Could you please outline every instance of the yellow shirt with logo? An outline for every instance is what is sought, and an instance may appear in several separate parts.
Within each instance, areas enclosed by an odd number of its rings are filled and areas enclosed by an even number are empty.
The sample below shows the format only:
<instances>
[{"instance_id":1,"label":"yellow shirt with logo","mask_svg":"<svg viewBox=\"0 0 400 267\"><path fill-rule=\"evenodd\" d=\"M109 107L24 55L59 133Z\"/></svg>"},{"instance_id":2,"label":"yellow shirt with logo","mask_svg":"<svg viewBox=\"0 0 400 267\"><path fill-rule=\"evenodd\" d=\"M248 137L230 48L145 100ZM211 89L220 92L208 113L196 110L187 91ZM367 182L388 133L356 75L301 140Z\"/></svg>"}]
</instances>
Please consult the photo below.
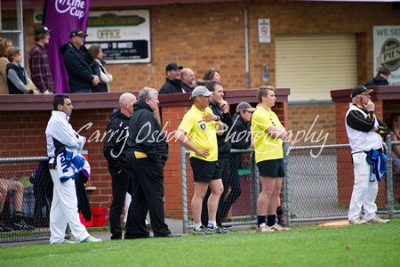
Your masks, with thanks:
<instances>
[{"instance_id":1,"label":"yellow shirt with logo","mask_svg":"<svg viewBox=\"0 0 400 267\"><path fill-rule=\"evenodd\" d=\"M283 153L282 138L277 138L271 137L266 131L269 127L273 126L278 129L282 129L282 125L277 116L272 110L270 111L265 110L262 106L258 105L252 116L251 125L253 131L254 137L254 143L255 157L256 163L262 161L275 159L279 159L283 158Z\"/></svg>"},{"instance_id":2,"label":"yellow shirt with logo","mask_svg":"<svg viewBox=\"0 0 400 267\"><path fill-rule=\"evenodd\" d=\"M218 147L216 131L216 121L203 121L202 118L207 114L212 114L212 110L208 107L206 107L204 113L192 105L191 109L185 114L178 128L179 129L184 131L187 135L193 145L199 148L207 149L210 155L207 158L199 155L192 151L190 153L190 157L195 157L207 161L218 161Z\"/></svg>"}]
</instances>

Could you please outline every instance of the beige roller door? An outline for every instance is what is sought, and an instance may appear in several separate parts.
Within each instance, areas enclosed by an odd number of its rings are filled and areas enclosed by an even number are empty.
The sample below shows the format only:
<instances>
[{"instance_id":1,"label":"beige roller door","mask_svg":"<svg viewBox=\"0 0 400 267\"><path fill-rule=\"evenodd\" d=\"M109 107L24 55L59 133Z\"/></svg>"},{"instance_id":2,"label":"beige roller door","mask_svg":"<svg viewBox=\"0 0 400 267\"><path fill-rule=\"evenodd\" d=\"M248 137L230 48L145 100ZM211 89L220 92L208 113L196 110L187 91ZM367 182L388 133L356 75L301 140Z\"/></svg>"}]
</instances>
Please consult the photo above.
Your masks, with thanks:
<instances>
[{"instance_id":1,"label":"beige roller door","mask_svg":"<svg viewBox=\"0 0 400 267\"><path fill-rule=\"evenodd\" d=\"M322 101L331 100L330 91L334 89L352 88L356 85L357 79L357 70L356 59L357 55L356 46L356 37L352 34L327 34L321 35L304 35L276 36L276 87L281 88L291 88L291 93L288 100L291 102L296 101Z\"/></svg>"}]
</instances>

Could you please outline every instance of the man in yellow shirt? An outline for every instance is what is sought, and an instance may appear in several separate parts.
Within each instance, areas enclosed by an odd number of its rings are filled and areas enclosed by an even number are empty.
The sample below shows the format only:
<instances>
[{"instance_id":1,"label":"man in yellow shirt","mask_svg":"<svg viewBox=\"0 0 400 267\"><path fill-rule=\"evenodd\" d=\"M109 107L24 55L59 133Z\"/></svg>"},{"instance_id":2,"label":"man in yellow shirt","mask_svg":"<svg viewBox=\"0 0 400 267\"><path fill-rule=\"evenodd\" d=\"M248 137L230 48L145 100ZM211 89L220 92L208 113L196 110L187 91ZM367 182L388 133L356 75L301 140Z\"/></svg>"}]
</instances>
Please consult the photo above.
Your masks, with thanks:
<instances>
[{"instance_id":1,"label":"man in yellow shirt","mask_svg":"<svg viewBox=\"0 0 400 267\"><path fill-rule=\"evenodd\" d=\"M262 232L283 231L289 229L276 224L276 211L279 204L279 197L281 190L283 177L285 177L283 161L283 155L282 138L286 135L286 131L279 120L277 116L271 109L276 103L275 89L271 86L262 86L258 91L257 96L259 103L252 117L251 123L254 136L254 146L256 163L260 173L261 191L257 201L257 217L258 223L257 232Z\"/></svg>"},{"instance_id":2,"label":"man in yellow shirt","mask_svg":"<svg viewBox=\"0 0 400 267\"><path fill-rule=\"evenodd\" d=\"M199 235L212 234L217 233L218 229L216 225L216 214L220 197L223 191L223 187L217 162L218 158L218 151L217 136L222 126L219 122L218 116L213 114L211 110L208 106L209 102L209 97L212 93L204 86L198 86L192 92L191 97L194 103L189 111L185 115L175 134L176 140L187 149L190 150L190 163L192 167L194 179L194 193L191 204L194 220L194 234ZM213 225L213 227L204 227L201 222L202 202L209 186L211 193L208 202L208 209L209 225Z\"/></svg>"}]
</instances>

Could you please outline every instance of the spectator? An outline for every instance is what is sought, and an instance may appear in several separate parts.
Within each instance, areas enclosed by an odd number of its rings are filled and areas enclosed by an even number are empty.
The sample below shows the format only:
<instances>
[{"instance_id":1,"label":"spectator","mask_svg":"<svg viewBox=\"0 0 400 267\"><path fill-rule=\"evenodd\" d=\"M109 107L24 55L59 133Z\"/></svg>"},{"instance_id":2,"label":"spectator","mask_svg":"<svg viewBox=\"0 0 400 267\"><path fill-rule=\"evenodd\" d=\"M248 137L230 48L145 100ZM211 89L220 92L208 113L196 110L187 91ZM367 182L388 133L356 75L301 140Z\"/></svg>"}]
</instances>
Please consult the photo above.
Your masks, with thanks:
<instances>
[{"instance_id":1,"label":"spectator","mask_svg":"<svg viewBox=\"0 0 400 267\"><path fill-rule=\"evenodd\" d=\"M88 51L84 45L85 38L87 34L80 30L72 30L69 36L70 40L68 44L63 45L60 49L69 78L69 85L71 93L88 93L92 92L92 88L97 86L99 82L99 76L95 72L94 62L88 52Z\"/></svg>"},{"instance_id":2,"label":"spectator","mask_svg":"<svg viewBox=\"0 0 400 267\"><path fill-rule=\"evenodd\" d=\"M22 210L24 187L22 183L11 178L9 179L0 179L0 213L3 211L4 203L6 199L8 192L12 191L14 193L13 197L14 215L14 221L13 228L6 227L7 225L0 221L0 232L8 232L12 230L12 229L17 230L33 230L37 228L28 224L24 220L24 214ZM0 218L1 220L1 215Z\"/></svg>"},{"instance_id":3,"label":"spectator","mask_svg":"<svg viewBox=\"0 0 400 267\"><path fill-rule=\"evenodd\" d=\"M69 121L73 108L70 98L66 95L56 94L53 100L53 110L45 131L47 144L47 154L49 158L50 174L54 185L53 190L53 196L50 214L50 244L58 244L69 243L65 239L65 232L68 224L76 241L81 243L88 242L98 242L102 240L90 236L85 227L80 221L78 210L78 200L76 191L75 178L80 174L89 175L86 160L77 151L82 149L85 142L85 138L77 133L72 127ZM83 165L87 169L81 168Z\"/></svg>"},{"instance_id":4,"label":"spectator","mask_svg":"<svg viewBox=\"0 0 400 267\"><path fill-rule=\"evenodd\" d=\"M212 93L209 99L209 106L213 113L217 116L219 121L225 126L222 134L217 136L218 152L218 157L219 173L222 180L224 190L220 198L217 212L216 223L218 227L218 233L228 233L230 232L222 227L222 222L223 208L225 197L229 187L229 159L231 147L231 143L226 137L232 125L232 119L229 112L230 108L226 100L223 99L224 96L222 84L216 81L211 81L206 84L207 89ZM207 225L208 217L207 205L211 190L208 189L203 201L202 216L202 223Z\"/></svg>"},{"instance_id":5,"label":"spectator","mask_svg":"<svg viewBox=\"0 0 400 267\"><path fill-rule=\"evenodd\" d=\"M276 104L275 88L271 86L263 86L258 89L257 96L259 104L253 114L251 122L254 136L254 141L255 159L260 175L261 190L257 202L257 220L258 226L256 231L259 232L285 231L290 229L283 227L276 223L276 211L279 204L279 197L282 185L282 180L285 175L283 161L283 145L282 138L286 135L286 131L275 113L270 109Z\"/></svg>"},{"instance_id":6,"label":"spectator","mask_svg":"<svg viewBox=\"0 0 400 267\"><path fill-rule=\"evenodd\" d=\"M6 70L7 76L7 81L10 94L25 94L23 93L33 94L37 95L39 92L36 87L29 78L25 69L20 65L22 63L22 59L21 48L9 48L8 55L8 60L11 62L7 64Z\"/></svg>"},{"instance_id":7,"label":"spectator","mask_svg":"<svg viewBox=\"0 0 400 267\"><path fill-rule=\"evenodd\" d=\"M123 93L119 99L120 108L114 110L110 117L110 122L107 127L106 132L106 136L103 148L103 152L108 164L108 169L112 179L112 201L109 214L111 237L112 240L122 239L122 234L120 217L124 208L125 198L128 191L131 195L129 175L126 172L126 158L124 152L127 148L126 143L129 132L129 122L130 118L133 114L133 105L136 101L135 95L128 93Z\"/></svg>"},{"instance_id":8,"label":"spectator","mask_svg":"<svg viewBox=\"0 0 400 267\"><path fill-rule=\"evenodd\" d=\"M194 221L194 225L193 234L198 235L215 234L219 229L216 223L216 215L220 197L223 191L223 187L219 170L218 162L218 152L217 133L221 134L220 130L222 125L219 121L218 116L214 114L208 105L209 101L209 97L212 93L204 86L197 86L190 95L193 101L191 109L185 114L176 132L175 137L178 142L190 151L190 163L193 171L194 181L194 194L191 203ZM212 190L207 203L208 209L208 223L207 227L202 224L201 216L202 212L202 203L207 191L208 187Z\"/></svg>"},{"instance_id":9,"label":"spectator","mask_svg":"<svg viewBox=\"0 0 400 267\"><path fill-rule=\"evenodd\" d=\"M4 38L0 38L0 94L9 94L8 86L7 81L6 67L9 62L8 57L8 51L12 46L12 41L9 39Z\"/></svg>"},{"instance_id":10,"label":"spectator","mask_svg":"<svg viewBox=\"0 0 400 267\"><path fill-rule=\"evenodd\" d=\"M160 124L155 117L154 112L158 106L158 91L152 88L145 87L139 93L138 100L134 105L134 112L129 123L129 130L128 147L126 152L128 169L132 184L132 201L129 208L126 226L125 239L145 238L149 237L149 233L146 227L146 216L148 210L150 214L151 226L155 237L177 237L178 235L173 235L165 222L164 205L164 175L163 170L168 157L168 144L164 133Z\"/></svg>"},{"instance_id":11,"label":"spectator","mask_svg":"<svg viewBox=\"0 0 400 267\"><path fill-rule=\"evenodd\" d=\"M183 68L181 71L181 76L182 86L183 90L187 93L191 93L193 90L195 86L195 75L193 71L189 68Z\"/></svg>"},{"instance_id":12,"label":"spectator","mask_svg":"<svg viewBox=\"0 0 400 267\"><path fill-rule=\"evenodd\" d=\"M365 86L374 86L385 85L389 85L390 71L387 67L383 66L382 65L379 69L377 74L373 79L368 81Z\"/></svg>"},{"instance_id":13,"label":"spectator","mask_svg":"<svg viewBox=\"0 0 400 267\"><path fill-rule=\"evenodd\" d=\"M400 141L400 113L392 113L390 117L388 125L389 130L388 134L390 134L392 139L392 141L396 142ZM392 148L392 164L393 174L400 174L400 145L394 145Z\"/></svg>"},{"instance_id":14,"label":"spectator","mask_svg":"<svg viewBox=\"0 0 400 267\"><path fill-rule=\"evenodd\" d=\"M96 45L92 45L89 49L88 51L91 57L94 61L95 63L94 68L95 66L95 71L99 76L100 81L99 82L97 86L92 89L93 92L110 92L110 89L108 84L113 80L113 76L108 72L104 66L105 65L105 61L103 59L103 52L100 46Z\"/></svg>"},{"instance_id":15,"label":"spectator","mask_svg":"<svg viewBox=\"0 0 400 267\"><path fill-rule=\"evenodd\" d=\"M217 69L213 68L209 68L204 74L203 78L198 80L198 85L204 85L209 82L212 81L222 82L221 81L221 77L220 73Z\"/></svg>"},{"instance_id":16,"label":"spectator","mask_svg":"<svg viewBox=\"0 0 400 267\"><path fill-rule=\"evenodd\" d=\"M31 48L29 61L31 76L33 82L41 93L50 94L54 92L54 81L49 66L48 59L48 55L46 50L45 45L49 43L50 35L52 31L45 26L41 26L35 30L35 38L36 44Z\"/></svg>"},{"instance_id":17,"label":"spectator","mask_svg":"<svg viewBox=\"0 0 400 267\"><path fill-rule=\"evenodd\" d=\"M175 63L169 63L166 67L166 76L165 82L161 88L159 92L161 94L167 94L182 93L186 92L182 89L182 82L180 79L180 71L184 67L180 66L179 66Z\"/></svg>"},{"instance_id":18,"label":"spectator","mask_svg":"<svg viewBox=\"0 0 400 267\"><path fill-rule=\"evenodd\" d=\"M226 138L231 142L231 149L247 149L253 146L253 142L250 125L252 114L255 110L249 103L245 102L240 102L236 108L236 114L232 117L233 124L231 129L228 134ZM221 217L222 221L224 221L231 207L239 197L241 195L242 189L239 175L239 171L242 161L242 153L230 153L229 161L230 163L230 173L229 177L228 184L231 189L229 195L226 197L222 207Z\"/></svg>"},{"instance_id":19,"label":"spectator","mask_svg":"<svg viewBox=\"0 0 400 267\"><path fill-rule=\"evenodd\" d=\"M382 154L382 137L386 135L387 127L378 120L374 112L375 108L375 104L371 100L370 94L373 90L362 86L358 86L353 89L351 94L352 104L347 112L345 122L347 135L349 139L352 155L352 160L354 168L354 184L348 212L348 219L350 224L359 224L370 223L375 224L388 223L390 220L384 220L376 215L377 207L375 203L376 197L378 193L378 182L381 178L381 168L385 163ZM373 152L375 158L377 162L370 162L378 169L378 173L371 171L371 166L367 160L371 160L370 156Z\"/></svg>"}]
</instances>

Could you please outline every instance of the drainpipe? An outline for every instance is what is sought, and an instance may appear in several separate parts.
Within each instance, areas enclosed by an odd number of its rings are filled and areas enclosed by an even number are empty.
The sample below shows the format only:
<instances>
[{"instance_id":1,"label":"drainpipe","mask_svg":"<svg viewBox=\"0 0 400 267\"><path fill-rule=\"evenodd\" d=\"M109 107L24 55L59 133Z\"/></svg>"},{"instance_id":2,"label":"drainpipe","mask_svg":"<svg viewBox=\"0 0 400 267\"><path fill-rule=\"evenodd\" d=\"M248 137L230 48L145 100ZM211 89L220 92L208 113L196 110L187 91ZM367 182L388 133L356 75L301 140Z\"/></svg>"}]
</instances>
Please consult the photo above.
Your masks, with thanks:
<instances>
[{"instance_id":1,"label":"drainpipe","mask_svg":"<svg viewBox=\"0 0 400 267\"><path fill-rule=\"evenodd\" d=\"M245 65L246 71L246 87L247 89L250 88L250 82L249 63L249 54L248 35L248 18L247 9L248 8L244 9L244 18L245 26L244 30L245 34L245 61L246 67Z\"/></svg>"}]
</instances>

